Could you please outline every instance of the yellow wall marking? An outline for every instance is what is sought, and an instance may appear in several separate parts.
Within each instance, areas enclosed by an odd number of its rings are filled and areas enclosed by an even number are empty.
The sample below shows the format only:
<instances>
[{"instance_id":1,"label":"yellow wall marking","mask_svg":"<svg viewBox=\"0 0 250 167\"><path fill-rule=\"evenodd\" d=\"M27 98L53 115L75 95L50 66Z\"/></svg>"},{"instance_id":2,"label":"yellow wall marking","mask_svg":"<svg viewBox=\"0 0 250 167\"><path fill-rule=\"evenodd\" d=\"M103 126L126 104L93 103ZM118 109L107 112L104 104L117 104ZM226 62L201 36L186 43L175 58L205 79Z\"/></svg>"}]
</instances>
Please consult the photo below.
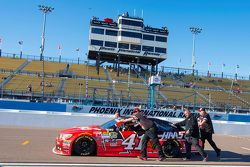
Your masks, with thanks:
<instances>
[{"instance_id":1,"label":"yellow wall marking","mask_svg":"<svg viewBox=\"0 0 250 167\"><path fill-rule=\"evenodd\" d=\"M23 142L22 143L23 146L29 144L29 141L27 140Z\"/></svg>"}]
</instances>

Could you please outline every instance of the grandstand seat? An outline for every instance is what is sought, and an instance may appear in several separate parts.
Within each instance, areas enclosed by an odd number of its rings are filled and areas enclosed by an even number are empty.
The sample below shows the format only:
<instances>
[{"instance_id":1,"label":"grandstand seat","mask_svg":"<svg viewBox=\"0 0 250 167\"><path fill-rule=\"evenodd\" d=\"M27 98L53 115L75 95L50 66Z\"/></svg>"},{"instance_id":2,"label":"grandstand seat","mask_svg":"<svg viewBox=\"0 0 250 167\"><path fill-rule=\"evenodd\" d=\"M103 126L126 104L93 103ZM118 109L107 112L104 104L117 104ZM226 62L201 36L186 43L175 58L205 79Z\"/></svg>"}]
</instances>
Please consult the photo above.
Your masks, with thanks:
<instances>
[{"instance_id":1,"label":"grandstand seat","mask_svg":"<svg viewBox=\"0 0 250 167\"><path fill-rule=\"evenodd\" d=\"M26 61L25 59L10 58L4 57L0 57L0 70L14 71Z\"/></svg>"},{"instance_id":2,"label":"grandstand seat","mask_svg":"<svg viewBox=\"0 0 250 167\"><path fill-rule=\"evenodd\" d=\"M45 61L44 64L44 72L48 74L55 74L61 72L59 71L64 71L65 67L66 69L67 64L65 63L53 62ZM42 73L43 71L43 61L32 61L31 63L26 66L23 70L23 71L27 72L38 73Z\"/></svg>"}]
</instances>

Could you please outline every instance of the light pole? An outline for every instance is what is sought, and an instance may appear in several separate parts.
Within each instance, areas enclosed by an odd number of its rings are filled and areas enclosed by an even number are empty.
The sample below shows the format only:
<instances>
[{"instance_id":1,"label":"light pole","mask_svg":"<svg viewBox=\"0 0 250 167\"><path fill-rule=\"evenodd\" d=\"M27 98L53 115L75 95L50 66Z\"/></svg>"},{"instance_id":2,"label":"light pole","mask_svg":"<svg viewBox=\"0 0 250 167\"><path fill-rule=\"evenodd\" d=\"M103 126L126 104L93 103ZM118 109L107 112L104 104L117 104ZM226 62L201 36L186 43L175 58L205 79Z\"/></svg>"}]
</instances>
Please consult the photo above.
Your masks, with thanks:
<instances>
[{"instance_id":1,"label":"light pole","mask_svg":"<svg viewBox=\"0 0 250 167\"><path fill-rule=\"evenodd\" d=\"M195 43L196 35L200 33L201 33L202 29L203 28L190 27L190 30L193 35L193 44L192 59L192 64L193 76L194 74L196 61L195 54Z\"/></svg>"},{"instance_id":2,"label":"light pole","mask_svg":"<svg viewBox=\"0 0 250 167\"><path fill-rule=\"evenodd\" d=\"M40 48L41 53L40 54L40 61L43 61L42 64L42 69L43 73L42 78L42 83L44 83L40 86L42 86L42 101L44 101L44 84L45 86L44 79L45 75L44 71L44 54L43 56L45 41L45 35L46 19L46 14L51 12L55 9L52 7L41 5L40 5L38 6L40 11L43 12L44 16L43 25L42 40L42 44Z\"/></svg>"},{"instance_id":3,"label":"light pole","mask_svg":"<svg viewBox=\"0 0 250 167\"><path fill-rule=\"evenodd\" d=\"M62 49L61 45L58 46L59 52L59 63L61 63L61 59Z\"/></svg>"},{"instance_id":4,"label":"light pole","mask_svg":"<svg viewBox=\"0 0 250 167\"><path fill-rule=\"evenodd\" d=\"M42 40L42 44L40 49L41 51L40 56L40 60L41 62L44 58L43 56L45 41L45 33L46 21L46 17L47 13L49 13L53 11L55 9L53 8L48 6L40 5L38 6L40 11L43 12L44 16L43 25Z\"/></svg>"},{"instance_id":5,"label":"light pole","mask_svg":"<svg viewBox=\"0 0 250 167\"><path fill-rule=\"evenodd\" d=\"M89 65L89 58L86 62L86 74L87 72L86 81L86 86L85 84L86 88L85 95L87 101L88 97L88 85L89 71L88 67Z\"/></svg>"},{"instance_id":6,"label":"light pole","mask_svg":"<svg viewBox=\"0 0 250 167\"><path fill-rule=\"evenodd\" d=\"M236 65L236 71L235 78L237 81L238 73L239 65Z\"/></svg>"},{"instance_id":7,"label":"light pole","mask_svg":"<svg viewBox=\"0 0 250 167\"><path fill-rule=\"evenodd\" d=\"M2 38L0 38L0 58L2 54Z\"/></svg>"},{"instance_id":8,"label":"light pole","mask_svg":"<svg viewBox=\"0 0 250 167\"><path fill-rule=\"evenodd\" d=\"M79 63L79 53L80 49L78 47L76 50L78 59L77 58L78 61L78 65Z\"/></svg>"},{"instance_id":9,"label":"light pole","mask_svg":"<svg viewBox=\"0 0 250 167\"><path fill-rule=\"evenodd\" d=\"M221 77L223 78L224 70L225 64L223 62L222 67L222 73Z\"/></svg>"}]
</instances>

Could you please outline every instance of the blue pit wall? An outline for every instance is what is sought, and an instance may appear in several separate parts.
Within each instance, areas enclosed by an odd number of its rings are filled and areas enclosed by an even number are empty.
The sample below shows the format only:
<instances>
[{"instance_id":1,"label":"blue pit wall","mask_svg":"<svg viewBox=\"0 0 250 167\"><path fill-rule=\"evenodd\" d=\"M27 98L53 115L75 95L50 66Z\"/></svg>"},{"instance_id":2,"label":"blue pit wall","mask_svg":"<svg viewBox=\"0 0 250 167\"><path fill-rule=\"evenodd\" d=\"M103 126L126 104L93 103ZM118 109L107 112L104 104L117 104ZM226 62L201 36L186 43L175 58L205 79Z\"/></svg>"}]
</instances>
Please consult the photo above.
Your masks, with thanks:
<instances>
[{"instance_id":1,"label":"blue pit wall","mask_svg":"<svg viewBox=\"0 0 250 167\"><path fill-rule=\"evenodd\" d=\"M35 112L38 111L42 111L61 112L79 112L74 110L67 111L67 109L72 108L78 107L77 105L67 104L52 103L32 102L24 101L4 100L0 100L0 110L8 109L17 110L31 110ZM213 115L210 117L214 120L230 121L239 122L250 122L250 115L248 114L223 113L221 112L211 112L208 114ZM79 106L79 108L84 108L84 106ZM104 108L104 106L101 106L101 108ZM173 109L172 112L175 112ZM179 110L179 112L183 112L181 111ZM87 111L86 111L87 113L89 112Z\"/></svg>"},{"instance_id":2,"label":"blue pit wall","mask_svg":"<svg viewBox=\"0 0 250 167\"><path fill-rule=\"evenodd\" d=\"M28 110L45 111L63 112L66 112L66 104L50 103L34 102L16 101L10 101L0 100L0 109L6 109L23 110Z\"/></svg>"}]
</instances>

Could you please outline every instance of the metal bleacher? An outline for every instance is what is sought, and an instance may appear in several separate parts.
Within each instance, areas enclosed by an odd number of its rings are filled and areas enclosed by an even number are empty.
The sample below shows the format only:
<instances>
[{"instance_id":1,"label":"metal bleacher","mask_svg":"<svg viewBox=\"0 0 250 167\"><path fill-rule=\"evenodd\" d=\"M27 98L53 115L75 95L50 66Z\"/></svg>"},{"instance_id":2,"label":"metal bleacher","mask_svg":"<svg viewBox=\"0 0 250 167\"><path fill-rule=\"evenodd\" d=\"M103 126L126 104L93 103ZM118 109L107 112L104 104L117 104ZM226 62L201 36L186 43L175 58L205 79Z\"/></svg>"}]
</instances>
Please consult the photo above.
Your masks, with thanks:
<instances>
[{"instance_id":1,"label":"metal bleacher","mask_svg":"<svg viewBox=\"0 0 250 167\"><path fill-rule=\"evenodd\" d=\"M146 104L148 99L148 91L147 78L149 74L145 71L145 75L134 70L129 71L125 68L121 69L122 72L117 76L117 69L102 67L99 68L99 74L97 74L97 70L95 66L90 64L69 64L68 75L63 77L58 74L67 68L68 63L50 62L45 60L44 69L45 74L44 79L44 93L46 97L71 99L82 102L86 100L100 103L112 102L116 105L133 104ZM170 105L194 105L199 106L219 107L223 108L227 107L232 108L236 106L239 108L248 110L250 107L250 81L220 78L188 75L181 75L174 73L161 73L162 77L162 84L158 87L156 87L155 98L159 106ZM41 83L43 79L42 75L43 73L42 61L30 61L23 59L0 57L0 87L2 96L14 98L24 98L31 95L34 99L42 96L42 88ZM32 92L28 92L27 86L32 84ZM8 82L5 81L8 77Z\"/></svg>"}]
</instances>

